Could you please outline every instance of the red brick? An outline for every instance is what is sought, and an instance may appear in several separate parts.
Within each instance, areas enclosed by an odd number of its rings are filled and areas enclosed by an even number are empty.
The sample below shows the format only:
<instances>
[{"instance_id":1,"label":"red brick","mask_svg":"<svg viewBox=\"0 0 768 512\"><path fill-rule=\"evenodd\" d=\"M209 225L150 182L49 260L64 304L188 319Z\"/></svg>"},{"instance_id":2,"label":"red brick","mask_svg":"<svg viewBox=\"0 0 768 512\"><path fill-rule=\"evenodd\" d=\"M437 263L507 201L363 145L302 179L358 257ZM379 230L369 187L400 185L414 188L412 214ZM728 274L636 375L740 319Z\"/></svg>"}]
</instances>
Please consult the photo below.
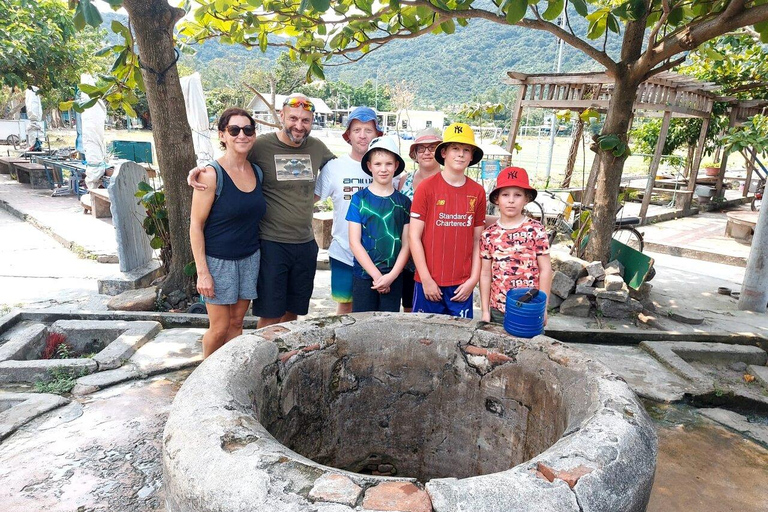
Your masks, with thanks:
<instances>
[{"instance_id":1,"label":"red brick","mask_svg":"<svg viewBox=\"0 0 768 512\"><path fill-rule=\"evenodd\" d=\"M384 482L368 489L363 500L363 508L368 509L384 511L417 512L432 512L432 508L431 501L427 493L411 483L407 482Z\"/></svg>"},{"instance_id":2,"label":"red brick","mask_svg":"<svg viewBox=\"0 0 768 512\"><path fill-rule=\"evenodd\" d=\"M309 494L310 498L317 501L321 501L345 504L349 506L354 506L363 489L357 485L349 478L343 475L335 474L326 474L316 480Z\"/></svg>"},{"instance_id":3,"label":"red brick","mask_svg":"<svg viewBox=\"0 0 768 512\"><path fill-rule=\"evenodd\" d=\"M258 331L256 334L261 337L269 341L272 341L284 333L289 332L289 329L279 325L277 326L272 326L266 327Z\"/></svg>"},{"instance_id":4,"label":"red brick","mask_svg":"<svg viewBox=\"0 0 768 512\"><path fill-rule=\"evenodd\" d=\"M318 350L322 347L321 346L319 343L315 343L315 344L310 345L303 348L302 351L304 352L308 352Z\"/></svg>"},{"instance_id":5,"label":"red brick","mask_svg":"<svg viewBox=\"0 0 768 512\"><path fill-rule=\"evenodd\" d=\"M569 469L571 470L560 471L556 477L564 481L568 484L570 488L573 488L581 477L594 471L594 469L583 465L580 465L575 468Z\"/></svg>"},{"instance_id":6,"label":"red brick","mask_svg":"<svg viewBox=\"0 0 768 512\"><path fill-rule=\"evenodd\" d=\"M551 468L540 462L537 465L537 471L541 473L549 482L553 482L556 477L556 471L552 468Z\"/></svg>"},{"instance_id":7,"label":"red brick","mask_svg":"<svg viewBox=\"0 0 768 512\"><path fill-rule=\"evenodd\" d=\"M488 354L488 350L484 348L471 345L466 345L463 349L465 353L472 355L476 355L485 356Z\"/></svg>"},{"instance_id":8,"label":"red brick","mask_svg":"<svg viewBox=\"0 0 768 512\"><path fill-rule=\"evenodd\" d=\"M279 358L282 363L286 363L290 358L299 353L299 351L297 350L294 350L287 352L280 355Z\"/></svg>"},{"instance_id":9,"label":"red brick","mask_svg":"<svg viewBox=\"0 0 768 512\"><path fill-rule=\"evenodd\" d=\"M428 346L432 344L433 342L434 341L426 338L422 338L417 341L423 345Z\"/></svg>"},{"instance_id":10,"label":"red brick","mask_svg":"<svg viewBox=\"0 0 768 512\"><path fill-rule=\"evenodd\" d=\"M496 365L502 364L513 360L509 357L502 353L488 351L487 356L488 359L491 364Z\"/></svg>"}]
</instances>

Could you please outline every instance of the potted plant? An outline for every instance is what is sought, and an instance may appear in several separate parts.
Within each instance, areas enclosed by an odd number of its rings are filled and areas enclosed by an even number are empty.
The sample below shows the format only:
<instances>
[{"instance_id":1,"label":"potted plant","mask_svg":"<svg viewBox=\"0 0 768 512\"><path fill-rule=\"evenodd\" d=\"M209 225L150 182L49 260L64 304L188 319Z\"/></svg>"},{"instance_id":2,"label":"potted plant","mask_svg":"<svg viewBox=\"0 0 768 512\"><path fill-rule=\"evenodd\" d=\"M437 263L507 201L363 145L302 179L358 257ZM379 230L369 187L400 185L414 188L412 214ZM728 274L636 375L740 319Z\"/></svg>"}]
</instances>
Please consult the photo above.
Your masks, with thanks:
<instances>
[{"instance_id":1,"label":"potted plant","mask_svg":"<svg viewBox=\"0 0 768 512\"><path fill-rule=\"evenodd\" d=\"M704 169L707 176L716 176L719 174L720 168L721 163L713 161L705 161L699 166Z\"/></svg>"}]
</instances>

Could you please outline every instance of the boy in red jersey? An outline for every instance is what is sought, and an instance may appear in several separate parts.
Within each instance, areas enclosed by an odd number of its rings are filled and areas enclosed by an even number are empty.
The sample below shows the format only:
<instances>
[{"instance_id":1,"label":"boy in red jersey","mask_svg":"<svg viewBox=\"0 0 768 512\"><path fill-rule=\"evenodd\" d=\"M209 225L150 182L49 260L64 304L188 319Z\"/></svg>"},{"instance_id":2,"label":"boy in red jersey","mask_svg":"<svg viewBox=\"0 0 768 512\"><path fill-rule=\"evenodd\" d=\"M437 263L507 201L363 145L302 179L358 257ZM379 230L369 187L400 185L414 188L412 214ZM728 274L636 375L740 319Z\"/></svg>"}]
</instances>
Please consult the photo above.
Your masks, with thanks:
<instances>
[{"instance_id":1,"label":"boy in red jersey","mask_svg":"<svg viewBox=\"0 0 768 512\"><path fill-rule=\"evenodd\" d=\"M443 142L436 148L435 159L444 166L441 172L423 181L416 190L411 210L411 224L409 239L412 255L416 268L413 312L445 314L465 318L473 318L473 290L479 280L481 267L479 248L480 236L484 227L486 207L485 189L464 174L467 168L478 163L483 157L482 149L475 144L474 133L467 124L455 123L447 127L443 136Z\"/></svg>"}]
</instances>

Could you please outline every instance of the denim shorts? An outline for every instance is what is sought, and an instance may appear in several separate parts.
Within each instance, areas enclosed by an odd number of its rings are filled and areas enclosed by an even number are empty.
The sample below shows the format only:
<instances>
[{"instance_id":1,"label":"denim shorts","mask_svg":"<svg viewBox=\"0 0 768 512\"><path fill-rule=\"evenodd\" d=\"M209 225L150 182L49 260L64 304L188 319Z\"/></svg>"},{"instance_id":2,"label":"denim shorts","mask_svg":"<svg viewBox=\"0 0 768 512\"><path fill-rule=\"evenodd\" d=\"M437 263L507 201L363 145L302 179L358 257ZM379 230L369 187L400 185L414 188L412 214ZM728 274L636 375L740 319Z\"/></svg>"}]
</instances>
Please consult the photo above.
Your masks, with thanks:
<instances>
[{"instance_id":1,"label":"denim shorts","mask_svg":"<svg viewBox=\"0 0 768 512\"><path fill-rule=\"evenodd\" d=\"M257 298L257 284L261 260L260 249L253 254L239 260L227 260L206 256L207 264L213 280L215 297L211 298L204 298L206 303L217 305L231 305L242 299L251 300Z\"/></svg>"}]
</instances>

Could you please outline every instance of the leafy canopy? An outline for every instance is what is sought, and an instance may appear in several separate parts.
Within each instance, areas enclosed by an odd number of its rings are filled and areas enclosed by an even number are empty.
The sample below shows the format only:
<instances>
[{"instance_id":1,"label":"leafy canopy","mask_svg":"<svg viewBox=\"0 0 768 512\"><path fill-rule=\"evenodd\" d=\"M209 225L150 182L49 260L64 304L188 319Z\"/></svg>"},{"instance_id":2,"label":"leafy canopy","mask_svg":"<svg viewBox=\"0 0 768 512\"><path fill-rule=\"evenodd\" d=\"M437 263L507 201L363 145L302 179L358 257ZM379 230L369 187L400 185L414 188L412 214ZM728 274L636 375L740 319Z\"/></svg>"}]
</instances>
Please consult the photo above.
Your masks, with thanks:
<instances>
[{"instance_id":1,"label":"leafy canopy","mask_svg":"<svg viewBox=\"0 0 768 512\"><path fill-rule=\"evenodd\" d=\"M71 14L62 0L0 0L0 77L0 84L11 88L24 89L36 85L44 95L63 89L69 89L79 81L81 72L90 70L93 65L92 56L99 43L98 31L91 29L77 33Z\"/></svg>"},{"instance_id":2,"label":"leafy canopy","mask_svg":"<svg viewBox=\"0 0 768 512\"><path fill-rule=\"evenodd\" d=\"M371 0L203 0L185 0L183 5L193 15L179 24L179 33L190 43L216 38L225 43L239 44L264 51L271 46L287 48L292 59L305 62L309 74L324 79L323 67L335 55L341 55L349 61L356 61L393 40L414 38L427 33L454 33L456 25L465 26L474 18L550 32L598 62L612 75L630 74L635 84L665 69L670 69L684 60L680 54L691 50L708 40L738 28L752 25L762 39L768 41L768 0L573 0L386 0L382 2ZM119 101L131 101L122 83L139 83L137 65L129 32L125 29L126 44L107 49L118 57L112 72L116 79L111 85L92 92L117 97ZM75 20L78 24L100 22L100 16L89 0L69 0L76 9ZM605 50L609 36L622 39L621 59L614 60ZM588 20L587 34L577 34L568 19L575 14ZM114 8L120 7L122 0L107 0ZM565 18L563 26L557 21L561 15Z\"/></svg>"}]
</instances>

